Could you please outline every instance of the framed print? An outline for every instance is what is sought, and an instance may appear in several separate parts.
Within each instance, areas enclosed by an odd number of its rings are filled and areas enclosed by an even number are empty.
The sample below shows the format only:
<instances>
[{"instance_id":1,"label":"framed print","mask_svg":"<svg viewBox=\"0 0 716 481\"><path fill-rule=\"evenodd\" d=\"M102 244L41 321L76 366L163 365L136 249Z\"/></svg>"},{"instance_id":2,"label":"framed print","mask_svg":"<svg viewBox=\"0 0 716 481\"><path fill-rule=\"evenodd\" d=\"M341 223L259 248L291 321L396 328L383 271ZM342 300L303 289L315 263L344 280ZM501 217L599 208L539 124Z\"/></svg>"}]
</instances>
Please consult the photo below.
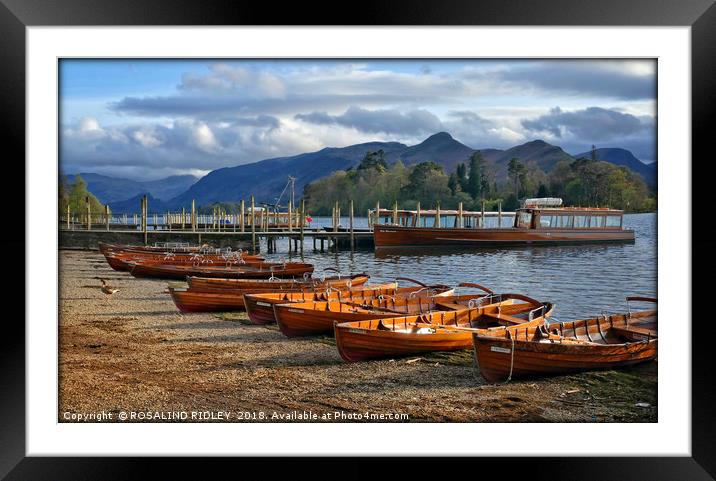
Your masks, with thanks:
<instances>
[{"instance_id":1,"label":"framed print","mask_svg":"<svg viewBox=\"0 0 716 481\"><path fill-rule=\"evenodd\" d=\"M2 474L13 480L34 477L117 477L120 465L132 472L167 456L476 456L497 466L509 455L520 472L559 464L551 479L711 479L715 473L709 343L713 329L709 320L697 321L696 297L710 285L692 276L692 265L710 267L709 240L695 226L710 189L692 182L696 158L704 157L713 109L714 10L712 2L603 4L552 1L506 6L498 2L363 6L350 19L315 19L291 6L273 13L258 4L241 12L229 3L157 2L142 7L70 0L61 5L3 0L4 128L25 163L24 241L8 240L8 266L25 251L25 327L9 321L3 355ZM657 297L666 326L657 357Z\"/></svg>"}]
</instances>

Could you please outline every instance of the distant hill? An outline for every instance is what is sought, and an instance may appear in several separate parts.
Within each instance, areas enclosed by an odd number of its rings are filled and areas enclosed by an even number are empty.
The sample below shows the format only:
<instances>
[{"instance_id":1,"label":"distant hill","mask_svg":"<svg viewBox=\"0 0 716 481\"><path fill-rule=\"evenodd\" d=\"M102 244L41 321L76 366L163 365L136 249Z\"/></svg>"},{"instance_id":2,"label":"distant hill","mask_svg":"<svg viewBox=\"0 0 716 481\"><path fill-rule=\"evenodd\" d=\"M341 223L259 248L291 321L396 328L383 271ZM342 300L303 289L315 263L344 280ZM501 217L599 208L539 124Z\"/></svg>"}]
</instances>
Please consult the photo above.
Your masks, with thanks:
<instances>
[{"instance_id":1,"label":"distant hill","mask_svg":"<svg viewBox=\"0 0 716 481\"><path fill-rule=\"evenodd\" d=\"M175 209L190 207L192 199L196 199L197 205L204 205L219 201L236 202L254 195L256 203L265 202L274 202L286 185L288 175L296 177L295 186L296 198L300 197L304 185L339 170L343 170L357 165L367 152L382 149L388 162L395 162L398 153L406 149L406 145L395 142L372 142L340 148L325 148L316 152L287 157L275 158L229 168L222 168L211 172L194 184L185 192L169 202ZM285 204L289 198L286 192L281 202Z\"/></svg>"},{"instance_id":2,"label":"distant hill","mask_svg":"<svg viewBox=\"0 0 716 481\"><path fill-rule=\"evenodd\" d=\"M94 173L80 173L79 175L86 181L88 190L94 194L101 203L110 203L126 200L132 197L148 193L158 199L169 200L185 191L199 179L195 176L187 175L172 176L158 180L141 182L128 179L112 177ZM74 182L75 173L67 176L69 182Z\"/></svg>"},{"instance_id":3,"label":"distant hill","mask_svg":"<svg viewBox=\"0 0 716 481\"><path fill-rule=\"evenodd\" d=\"M619 166L624 166L641 175L646 183L651 186L655 186L657 181L657 163L647 164L638 159L628 150L620 148L598 148L596 151L596 156L598 160L606 161ZM587 158L591 158L591 152L584 152L573 156L576 158L582 157Z\"/></svg>"},{"instance_id":4,"label":"distant hill","mask_svg":"<svg viewBox=\"0 0 716 481\"><path fill-rule=\"evenodd\" d=\"M331 147L314 152L285 157L268 159L248 164L214 170L199 180L191 176L176 176L149 182L139 182L93 174L81 174L88 184L88 188L100 201L109 203L114 212L134 212L138 210L140 196L146 193L151 194L150 211L162 212L190 208L192 199L200 206L218 202L237 202L254 194L256 203L275 202L286 186L288 176L294 176L296 198L300 197L305 185L339 170L355 168L367 152L383 149L388 164L394 164L399 158L406 166L431 160L443 166L446 173L453 172L459 162L469 163L469 157L477 150L456 140L448 132L440 132L429 137L417 145L409 146L396 142L371 142L337 148ZM487 163L493 165L498 182L507 180L507 169L510 159L517 158L523 163L535 162L544 172L550 172L559 161L571 162L579 156L590 157L589 152L572 156L559 147L539 139L506 149L485 148L480 150ZM601 160L624 166L642 175L649 185L655 185L657 164L643 164L627 150L616 148L597 149L597 156ZM289 197L286 191L280 202L285 205Z\"/></svg>"},{"instance_id":5,"label":"distant hill","mask_svg":"<svg viewBox=\"0 0 716 481\"><path fill-rule=\"evenodd\" d=\"M421 143L410 147L406 147L399 155L402 162L407 165L415 164L427 161L433 161L438 163L443 166L444 171L449 173L455 170L457 164L466 162L476 150L463 144L456 140L448 133L444 132L440 132L429 137Z\"/></svg>"},{"instance_id":6,"label":"distant hill","mask_svg":"<svg viewBox=\"0 0 716 481\"><path fill-rule=\"evenodd\" d=\"M129 199L109 203L109 208L113 214L134 213L140 213L140 203L144 193L135 196ZM147 194L148 202L148 214L161 214L174 210L165 202L156 198L150 194Z\"/></svg>"}]
</instances>

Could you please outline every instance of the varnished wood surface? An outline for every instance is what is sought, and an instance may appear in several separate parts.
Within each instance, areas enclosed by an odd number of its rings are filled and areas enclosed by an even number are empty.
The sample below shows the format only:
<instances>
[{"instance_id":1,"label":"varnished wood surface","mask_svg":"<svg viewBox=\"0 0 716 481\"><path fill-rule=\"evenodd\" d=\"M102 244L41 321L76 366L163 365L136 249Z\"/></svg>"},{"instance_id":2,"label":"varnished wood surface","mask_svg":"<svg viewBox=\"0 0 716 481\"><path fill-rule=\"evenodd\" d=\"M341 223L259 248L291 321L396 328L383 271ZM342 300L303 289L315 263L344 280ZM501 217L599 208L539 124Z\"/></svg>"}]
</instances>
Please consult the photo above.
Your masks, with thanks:
<instances>
[{"instance_id":1,"label":"varnished wood surface","mask_svg":"<svg viewBox=\"0 0 716 481\"><path fill-rule=\"evenodd\" d=\"M542 324L547 316L551 315L553 307L550 303L541 303L522 296L504 294L500 301L480 307L448 311L434 311L424 314L383 319L339 323L334 326L337 347L342 358L350 363L374 359L400 357L424 352L460 350L472 348L472 333L514 329L521 326ZM530 310L535 314L530 319Z\"/></svg>"},{"instance_id":2,"label":"varnished wood surface","mask_svg":"<svg viewBox=\"0 0 716 481\"><path fill-rule=\"evenodd\" d=\"M446 246L507 245L572 243L629 242L634 241L634 231L630 230L601 228L589 229L563 229L489 228L480 229L462 228L444 228L410 227L376 224L374 228L374 241L376 248Z\"/></svg>"},{"instance_id":3,"label":"varnished wood surface","mask_svg":"<svg viewBox=\"0 0 716 481\"><path fill-rule=\"evenodd\" d=\"M653 360L657 358L657 310L649 310L594 318L549 325L549 329L531 326L508 333L494 332L473 334L474 351L480 374L490 382L499 382L507 379L550 374L561 374L589 370L613 368Z\"/></svg>"}]
</instances>

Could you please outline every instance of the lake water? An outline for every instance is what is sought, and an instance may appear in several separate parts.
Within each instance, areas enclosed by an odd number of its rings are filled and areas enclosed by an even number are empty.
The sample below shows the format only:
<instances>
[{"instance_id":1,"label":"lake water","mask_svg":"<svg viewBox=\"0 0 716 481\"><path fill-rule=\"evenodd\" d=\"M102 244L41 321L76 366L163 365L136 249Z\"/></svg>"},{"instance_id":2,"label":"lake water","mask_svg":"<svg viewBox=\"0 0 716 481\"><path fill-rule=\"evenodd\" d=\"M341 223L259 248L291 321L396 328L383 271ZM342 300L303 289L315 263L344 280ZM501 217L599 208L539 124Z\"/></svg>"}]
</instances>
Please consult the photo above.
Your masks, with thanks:
<instances>
[{"instance_id":1,"label":"lake water","mask_svg":"<svg viewBox=\"0 0 716 481\"><path fill-rule=\"evenodd\" d=\"M400 276L413 278L428 283L442 283L454 285L460 282L477 282L499 292L523 293L539 300L551 301L556 304L553 320L564 321L600 315L604 312L622 312L626 310L625 297L629 295L656 297L657 284L657 214L629 214L624 216L624 227L635 230L636 241L632 244L557 246L530 246L515 248L486 248L440 254L425 252L414 254L377 254L372 250L313 252L311 239L305 239L304 260L315 265L315 275L321 275L324 267L335 267L345 274L363 272L371 274L371 282L391 281ZM278 252L264 255L270 260L299 258L298 254L289 254L287 241L278 242ZM367 219L356 219L355 227L367 225ZM633 308L640 308L649 304L633 304ZM315 225L326 220L314 218ZM265 240L261 247L262 252L266 252Z\"/></svg>"}]
</instances>

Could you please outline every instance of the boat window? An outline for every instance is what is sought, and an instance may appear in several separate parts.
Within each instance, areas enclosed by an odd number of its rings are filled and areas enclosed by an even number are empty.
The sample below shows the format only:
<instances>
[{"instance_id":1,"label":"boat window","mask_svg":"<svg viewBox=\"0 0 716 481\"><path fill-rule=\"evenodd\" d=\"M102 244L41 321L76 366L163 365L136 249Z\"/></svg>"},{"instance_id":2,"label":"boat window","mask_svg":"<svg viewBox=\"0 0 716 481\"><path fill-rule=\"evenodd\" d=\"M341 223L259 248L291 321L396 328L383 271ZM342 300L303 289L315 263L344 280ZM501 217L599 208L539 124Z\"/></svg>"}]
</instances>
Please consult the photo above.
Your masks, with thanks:
<instances>
[{"instance_id":1,"label":"boat window","mask_svg":"<svg viewBox=\"0 0 716 481\"><path fill-rule=\"evenodd\" d=\"M540 227L545 228L554 227L554 220L555 216L544 215L540 215Z\"/></svg>"},{"instance_id":2,"label":"boat window","mask_svg":"<svg viewBox=\"0 0 716 481\"><path fill-rule=\"evenodd\" d=\"M558 217L559 221L559 227L564 228L573 228L574 222L574 217L570 215L563 215Z\"/></svg>"},{"instance_id":3,"label":"boat window","mask_svg":"<svg viewBox=\"0 0 716 481\"><path fill-rule=\"evenodd\" d=\"M530 228L531 226L531 221L532 213L530 212L524 212L524 211L519 214L517 227L526 228Z\"/></svg>"},{"instance_id":4,"label":"boat window","mask_svg":"<svg viewBox=\"0 0 716 481\"><path fill-rule=\"evenodd\" d=\"M590 225L591 228L600 228L604 227L605 216L591 216Z\"/></svg>"},{"instance_id":5,"label":"boat window","mask_svg":"<svg viewBox=\"0 0 716 481\"><path fill-rule=\"evenodd\" d=\"M587 217L582 215L579 215L574 217L574 228L583 228L587 227Z\"/></svg>"},{"instance_id":6,"label":"boat window","mask_svg":"<svg viewBox=\"0 0 716 481\"><path fill-rule=\"evenodd\" d=\"M606 226L609 227L621 227L621 216L617 215L611 215L606 217Z\"/></svg>"}]
</instances>

